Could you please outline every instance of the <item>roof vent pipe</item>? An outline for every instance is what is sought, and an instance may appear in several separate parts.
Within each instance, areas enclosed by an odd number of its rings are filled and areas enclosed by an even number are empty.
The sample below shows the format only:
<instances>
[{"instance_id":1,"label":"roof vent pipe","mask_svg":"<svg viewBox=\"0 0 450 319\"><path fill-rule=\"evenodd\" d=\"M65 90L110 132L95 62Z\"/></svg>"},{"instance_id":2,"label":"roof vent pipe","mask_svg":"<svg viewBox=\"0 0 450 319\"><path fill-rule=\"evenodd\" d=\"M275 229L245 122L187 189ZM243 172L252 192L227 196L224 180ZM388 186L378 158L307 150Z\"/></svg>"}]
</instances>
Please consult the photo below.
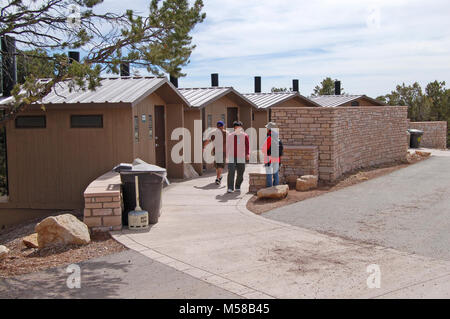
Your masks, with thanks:
<instances>
[{"instance_id":1,"label":"roof vent pipe","mask_svg":"<svg viewBox=\"0 0 450 319\"><path fill-rule=\"evenodd\" d=\"M341 82L339 81L335 81L335 95L341 95Z\"/></svg>"},{"instance_id":2,"label":"roof vent pipe","mask_svg":"<svg viewBox=\"0 0 450 319\"><path fill-rule=\"evenodd\" d=\"M298 79L294 79L293 82L293 92L299 92L299 81Z\"/></svg>"},{"instance_id":3,"label":"roof vent pipe","mask_svg":"<svg viewBox=\"0 0 450 319\"><path fill-rule=\"evenodd\" d=\"M177 89L178 87L178 78L172 75L170 75L170 81Z\"/></svg>"},{"instance_id":4,"label":"roof vent pipe","mask_svg":"<svg viewBox=\"0 0 450 319\"><path fill-rule=\"evenodd\" d=\"M11 92L17 82L16 57L16 53L15 38L8 36L2 36L1 39L2 64L2 75L3 83L2 87L3 91L3 96L7 97L11 96Z\"/></svg>"},{"instance_id":5,"label":"roof vent pipe","mask_svg":"<svg viewBox=\"0 0 450 319\"><path fill-rule=\"evenodd\" d=\"M254 81L255 82L254 85L254 89L255 93L261 93L261 77L259 76L255 76Z\"/></svg>"},{"instance_id":6,"label":"roof vent pipe","mask_svg":"<svg viewBox=\"0 0 450 319\"><path fill-rule=\"evenodd\" d=\"M124 62L120 64L120 76L123 77L129 77L130 75L130 63L128 62Z\"/></svg>"},{"instance_id":7,"label":"roof vent pipe","mask_svg":"<svg viewBox=\"0 0 450 319\"><path fill-rule=\"evenodd\" d=\"M68 54L69 59L69 63L72 63L74 61L79 63L80 61L80 53L77 51L69 51Z\"/></svg>"},{"instance_id":8,"label":"roof vent pipe","mask_svg":"<svg viewBox=\"0 0 450 319\"><path fill-rule=\"evenodd\" d=\"M218 73L215 73L211 74L211 86L214 87L218 87L219 85L219 75Z\"/></svg>"}]
</instances>

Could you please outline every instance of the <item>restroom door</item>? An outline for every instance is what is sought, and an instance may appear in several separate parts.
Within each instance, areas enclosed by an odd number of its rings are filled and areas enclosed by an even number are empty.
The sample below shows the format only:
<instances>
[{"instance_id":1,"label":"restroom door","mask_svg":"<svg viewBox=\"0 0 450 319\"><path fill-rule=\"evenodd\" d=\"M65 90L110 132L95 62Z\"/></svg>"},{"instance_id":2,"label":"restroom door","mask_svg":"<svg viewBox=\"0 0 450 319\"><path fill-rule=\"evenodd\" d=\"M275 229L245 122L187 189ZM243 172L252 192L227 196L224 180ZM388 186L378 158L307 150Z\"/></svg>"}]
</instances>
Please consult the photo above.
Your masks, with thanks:
<instances>
[{"instance_id":1,"label":"restroom door","mask_svg":"<svg viewBox=\"0 0 450 319\"><path fill-rule=\"evenodd\" d=\"M155 149L156 165L165 168L166 166L166 145L165 122L165 111L164 106L155 106Z\"/></svg>"},{"instance_id":2,"label":"restroom door","mask_svg":"<svg viewBox=\"0 0 450 319\"><path fill-rule=\"evenodd\" d=\"M229 107L231 108L227 108L227 128L232 128L233 126L233 122L238 120L238 108L236 107Z\"/></svg>"}]
</instances>

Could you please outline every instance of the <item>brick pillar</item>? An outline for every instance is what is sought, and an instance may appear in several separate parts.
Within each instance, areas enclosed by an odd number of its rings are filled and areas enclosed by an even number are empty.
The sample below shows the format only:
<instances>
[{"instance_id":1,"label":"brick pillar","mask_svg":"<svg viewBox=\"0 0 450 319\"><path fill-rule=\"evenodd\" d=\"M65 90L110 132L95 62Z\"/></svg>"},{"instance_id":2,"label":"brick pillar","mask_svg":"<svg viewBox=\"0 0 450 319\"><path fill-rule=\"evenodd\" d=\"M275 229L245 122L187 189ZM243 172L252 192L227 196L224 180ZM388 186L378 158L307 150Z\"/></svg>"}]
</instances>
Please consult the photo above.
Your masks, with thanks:
<instances>
[{"instance_id":1,"label":"brick pillar","mask_svg":"<svg viewBox=\"0 0 450 319\"><path fill-rule=\"evenodd\" d=\"M113 172L109 172L91 183L86 190L84 194L85 201L84 216L84 222L91 230L98 231L122 230L122 200L120 188L121 183L119 174Z\"/></svg>"}]
</instances>

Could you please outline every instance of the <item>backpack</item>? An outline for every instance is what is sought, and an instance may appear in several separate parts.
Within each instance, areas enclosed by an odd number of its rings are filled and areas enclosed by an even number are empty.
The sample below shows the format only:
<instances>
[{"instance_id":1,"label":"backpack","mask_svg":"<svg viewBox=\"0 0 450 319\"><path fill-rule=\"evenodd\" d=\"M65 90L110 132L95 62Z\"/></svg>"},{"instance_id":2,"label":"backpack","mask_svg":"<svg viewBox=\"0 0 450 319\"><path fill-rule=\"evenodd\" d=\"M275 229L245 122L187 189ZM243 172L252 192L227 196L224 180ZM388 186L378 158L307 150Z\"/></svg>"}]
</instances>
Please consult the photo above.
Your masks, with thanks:
<instances>
[{"instance_id":1,"label":"backpack","mask_svg":"<svg viewBox=\"0 0 450 319\"><path fill-rule=\"evenodd\" d=\"M283 144L281 140L282 139L278 139L279 147L279 157L283 156L283 151L284 149Z\"/></svg>"},{"instance_id":2,"label":"backpack","mask_svg":"<svg viewBox=\"0 0 450 319\"><path fill-rule=\"evenodd\" d=\"M278 138L278 149L279 147L278 153L278 157L284 156L283 155L283 151L284 149L283 144L281 140L281 139ZM268 155L271 156L271 149L268 149L267 152Z\"/></svg>"}]
</instances>

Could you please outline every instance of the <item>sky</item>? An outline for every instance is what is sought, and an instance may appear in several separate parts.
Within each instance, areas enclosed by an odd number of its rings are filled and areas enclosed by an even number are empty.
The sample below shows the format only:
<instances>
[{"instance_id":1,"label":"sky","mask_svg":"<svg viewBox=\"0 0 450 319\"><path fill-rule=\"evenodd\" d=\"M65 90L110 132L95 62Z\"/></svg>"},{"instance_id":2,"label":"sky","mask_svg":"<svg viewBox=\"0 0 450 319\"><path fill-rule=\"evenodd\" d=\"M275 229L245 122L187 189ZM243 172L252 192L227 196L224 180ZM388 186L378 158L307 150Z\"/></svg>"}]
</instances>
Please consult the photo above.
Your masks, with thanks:
<instances>
[{"instance_id":1,"label":"sky","mask_svg":"<svg viewBox=\"0 0 450 319\"><path fill-rule=\"evenodd\" d=\"M327 76L341 80L345 94L366 94L373 97L388 93L394 89L397 84L419 82L423 87L429 82L436 80L450 82L450 1L443 0L290 0L204 0L207 19L195 28L192 34L196 48L191 57L191 63L182 70L188 76L179 80L180 87L205 87L210 85L210 73L219 73L219 85L231 86L244 93L253 92L254 76L262 76L262 92L269 92L272 87L292 87L292 79L300 79L300 93L306 96L311 94L315 85ZM104 6L113 11L130 8L145 14L149 0L105 0Z\"/></svg>"}]
</instances>

